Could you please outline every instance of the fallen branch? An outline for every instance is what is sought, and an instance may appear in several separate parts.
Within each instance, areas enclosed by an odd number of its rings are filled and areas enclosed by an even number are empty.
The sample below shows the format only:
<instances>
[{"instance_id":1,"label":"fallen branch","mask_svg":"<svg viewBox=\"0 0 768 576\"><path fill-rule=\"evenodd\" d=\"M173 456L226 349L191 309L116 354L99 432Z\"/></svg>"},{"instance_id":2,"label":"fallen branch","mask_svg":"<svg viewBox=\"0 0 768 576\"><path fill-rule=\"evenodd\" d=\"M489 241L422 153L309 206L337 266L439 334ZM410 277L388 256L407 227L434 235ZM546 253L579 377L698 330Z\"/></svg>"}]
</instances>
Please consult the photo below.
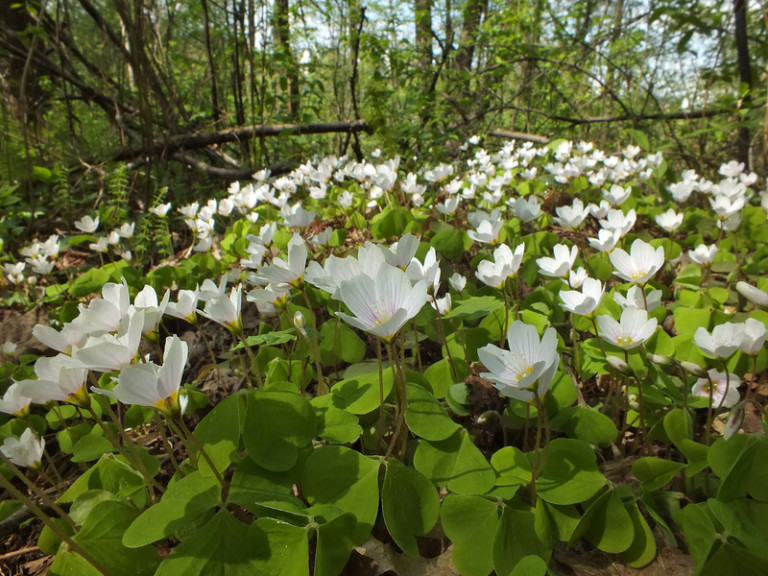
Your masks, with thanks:
<instances>
[{"instance_id":1,"label":"fallen branch","mask_svg":"<svg viewBox=\"0 0 768 576\"><path fill-rule=\"evenodd\" d=\"M257 173L265 169L257 168L222 168L213 166L181 152L177 152L171 155L171 159L178 161L188 166L196 169L210 176L232 181L237 180L249 180ZM275 176L289 173L293 169L297 166L295 163L284 162L270 166L266 168L270 175Z\"/></svg>"},{"instance_id":2,"label":"fallen branch","mask_svg":"<svg viewBox=\"0 0 768 576\"><path fill-rule=\"evenodd\" d=\"M364 119L347 122L335 122L311 124L256 125L230 129L214 132L204 132L170 137L166 139L154 141L149 147L132 147L120 149L111 156L112 161L124 161L147 155L156 156L171 156L177 152L202 148L213 145L236 142L246 139L251 139L261 137L332 133L353 133L364 132L371 134L373 130Z\"/></svg>"},{"instance_id":3,"label":"fallen branch","mask_svg":"<svg viewBox=\"0 0 768 576\"><path fill-rule=\"evenodd\" d=\"M3 538L18 531L22 524L34 516L34 513L26 507L23 507L0 522L0 538ZM55 511L48 506L41 504L40 507L44 512L50 515L55 515Z\"/></svg>"},{"instance_id":4,"label":"fallen branch","mask_svg":"<svg viewBox=\"0 0 768 576\"><path fill-rule=\"evenodd\" d=\"M494 137L518 140L531 142L539 144L547 144L551 141L548 137L541 135L520 132L501 129L496 129L488 133L488 135Z\"/></svg>"}]
</instances>

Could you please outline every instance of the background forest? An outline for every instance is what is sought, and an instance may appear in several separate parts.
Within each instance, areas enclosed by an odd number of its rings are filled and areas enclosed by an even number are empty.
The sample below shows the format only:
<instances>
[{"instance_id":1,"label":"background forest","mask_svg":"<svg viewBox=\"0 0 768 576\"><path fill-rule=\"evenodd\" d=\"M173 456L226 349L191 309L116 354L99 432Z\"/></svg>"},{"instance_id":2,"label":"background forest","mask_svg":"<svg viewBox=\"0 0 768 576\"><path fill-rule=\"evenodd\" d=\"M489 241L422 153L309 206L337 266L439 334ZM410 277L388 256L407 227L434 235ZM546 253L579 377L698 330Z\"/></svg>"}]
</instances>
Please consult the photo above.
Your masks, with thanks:
<instances>
[{"instance_id":1,"label":"background forest","mask_svg":"<svg viewBox=\"0 0 768 576\"><path fill-rule=\"evenodd\" d=\"M401 155L405 162L452 160L470 136L479 135L496 147L512 135L539 143L558 138L590 140L608 150L632 143L663 152L673 166L709 172L733 157L765 175L768 126L765 105L768 14L759 1L636 0L434 1L196 0L187 2L71 0L0 1L0 89L2 95L0 201L4 206L0 236L13 236L43 215L72 223L73 198L91 205L111 186L148 205L168 186L167 200L183 201L203 190L223 192L222 180L243 179L268 166L277 174L321 153L362 157L379 148L386 156ZM65 201L50 205L51 194L62 194ZM246 129L252 125L277 126L270 129Z\"/></svg>"}]
</instances>

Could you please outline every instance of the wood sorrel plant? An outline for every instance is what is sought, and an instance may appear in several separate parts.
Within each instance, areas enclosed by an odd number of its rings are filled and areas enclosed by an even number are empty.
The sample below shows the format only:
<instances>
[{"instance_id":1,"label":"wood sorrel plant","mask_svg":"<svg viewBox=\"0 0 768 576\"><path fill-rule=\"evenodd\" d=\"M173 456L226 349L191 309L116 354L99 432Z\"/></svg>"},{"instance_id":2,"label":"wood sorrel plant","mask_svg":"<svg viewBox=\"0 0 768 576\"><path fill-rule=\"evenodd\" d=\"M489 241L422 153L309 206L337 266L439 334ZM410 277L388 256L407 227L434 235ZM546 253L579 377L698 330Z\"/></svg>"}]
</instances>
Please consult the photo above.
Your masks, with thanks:
<instances>
[{"instance_id":1,"label":"wood sorrel plant","mask_svg":"<svg viewBox=\"0 0 768 576\"><path fill-rule=\"evenodd\" d=\"M418 556L420 540L438 524L452 543L451 560L461 574L545 574L554 550L583 541L635 568L653 562L657 543L684 540L700 574L759 573L768 561L765 525L767 441L758 425L766 422L760 385L766 369L766 264L761 245L768 242L765 210L748 199L752 177L729 165L718 184L688 173L679 187L660 157L629 148L614 156L560 141L542 149L511 144L492 155L479 149L463 171L444 166L423 171L428 187L414 174L399 178L396 163L325 162L328 184L324 198L304 195L311 168L274 181L231 188L225 199L181 208L195 234L194 253L145 273L121 261L96 267L61 283L43 277L50 306L61 306L61 328L36 328L39 338L61 354L50 359L3 358L1 375L19 382L3 391L1 433L5 489L46 523L39 547L55 557L50 574L206 574L219 571L332 576L341 572L354 549L384 531L399 551ZM170 317L189 319L209 317L207 351L220 376L213 388L186 351L195 349L195 336L176 337ZM34 432L44 437L52 459L42 458L39 475L24 476L10 455ZM677 260L685 250L716 244L709 262ZM66 480L53 503L45 489L55 476L53 460ZM542 194L552 187L568 195L561 206L548 205ZM451 306L440 309L441 278L451 278ZM152 347L146 342L162 314L167 320ZM157 297L158 290L179 288L175 303ZM248 296L259 316L242 301L242 284L254 285ZM513 243L534 218L541 226ZM655 218L672 208L678 213L674 222ZM639 230L637 222L660 222L665 225ZM97 235L93 221L79 222Z\"/></svg>"}]
</instances>

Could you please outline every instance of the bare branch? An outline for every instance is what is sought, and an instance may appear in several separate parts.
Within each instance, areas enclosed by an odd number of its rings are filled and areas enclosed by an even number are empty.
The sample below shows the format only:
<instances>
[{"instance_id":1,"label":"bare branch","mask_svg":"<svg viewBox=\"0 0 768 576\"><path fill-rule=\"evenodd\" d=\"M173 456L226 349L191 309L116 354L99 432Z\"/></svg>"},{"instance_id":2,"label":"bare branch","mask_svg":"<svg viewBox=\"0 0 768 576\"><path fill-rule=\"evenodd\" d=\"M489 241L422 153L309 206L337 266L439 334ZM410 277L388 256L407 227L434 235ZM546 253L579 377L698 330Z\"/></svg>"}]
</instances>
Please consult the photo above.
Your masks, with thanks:
<instances>
[{"instance_id":1,"label":"bare branch","mask_svg":"<svg viewBox=\"0 0 768 576\"><path fill-rule=\"evenodd\" d=\"M362 132L370 134L374 131L365 120L357 120L349 122L339 122L307 124L258 125L235 128L214 132L205 132L176 136L161 140L156 140L147 148L124 148L112 154L110 159L114 161L121 161L130 160L145 154L150 154L154 156L168 156L179 151L196 149L219 144L238 142L259 137L299 135L329 133L347 133L352 134Z\"/></svg>"}]
</instances>

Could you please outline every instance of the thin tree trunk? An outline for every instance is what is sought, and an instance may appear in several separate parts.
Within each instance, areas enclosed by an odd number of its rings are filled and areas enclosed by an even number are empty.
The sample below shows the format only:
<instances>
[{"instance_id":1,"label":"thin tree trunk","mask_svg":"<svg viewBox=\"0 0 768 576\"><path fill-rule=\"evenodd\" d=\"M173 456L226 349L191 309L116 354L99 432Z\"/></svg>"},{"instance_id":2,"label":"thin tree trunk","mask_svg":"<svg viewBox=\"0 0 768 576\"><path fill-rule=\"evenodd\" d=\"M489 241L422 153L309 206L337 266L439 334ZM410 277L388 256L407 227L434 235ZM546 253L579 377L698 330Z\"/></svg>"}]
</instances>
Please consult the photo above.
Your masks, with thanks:
<instances>
[{"instance_id":1,"label":"thin tree trunk","mask_svg":"<svg viewBox=\"0 0 768 576\"><path fill-rule=\"evenodd\" d=\"M737 55L737 65L739 73L739 94L741 95L743 86L747 90L745 96L739 100L739 108L745 107L749 105L751 91L753 87L748 41L747 20L747 0L734 0L735 36ZM737 151L737 160L743 163L748 170L750 166L750 145L751 137L749 128L743 124L738 130Z\"/></svg>"},{"instance_id":2,"label":"thin tree trunk","mask_svg":"<svg viewBox=\"0 0 768 576\"><path fill-rule=\"evenodd\" d=\"M421 122L426 123L431 116L434 99L429 87L432 79L432 62L433 58L432 43L432 0L414 0L415 30L418 73L417 85L422 98L420 109Z\"/></svg>"},{"instance_id":3,"label":"thin tree trunk","mask_svg":"<svg viewBox=\"0 0 768 576\"><path fill-rule=\"evenodd\" d=\"M288 86L288 116L295 121L299 118L300 96L298 68L291 46L290 35L290 24L289 17L290 11L289 0L274 0L274 31L275 41L286 75Z\"/></svg>"},{"instance_id":4,"label":"thin tree trunk","mask_svg":"<svg viewBox=\"0 0 768 576\"><path fill-rule=\"evenodd\" d=\"M463 13L463 22L457 51L454 60L454 68L459 74L458 83L458 92L462 100L470 95L471 88L471 79L472 63L474 58L477 41L477 32L483 16L487 10L489 0L467 0Z\"/></svg>"},{"instance_id":5,"label":"thin tree trunk","mask_svg":"<svg viewBox=\"0 0 768 576\"><path fill-rule=\"evenodd\" d=\"M207 0L201 0L203 12L203 20L205 35L205 41L207 57L209 66L211 87L211 94L212 116L215 124L218 125L220 118L220 109L218 101L218 96L217 77L214 59L212 50L210 32L210 21L209 17L208 4Z\"/></svg>"}]
</instances>

